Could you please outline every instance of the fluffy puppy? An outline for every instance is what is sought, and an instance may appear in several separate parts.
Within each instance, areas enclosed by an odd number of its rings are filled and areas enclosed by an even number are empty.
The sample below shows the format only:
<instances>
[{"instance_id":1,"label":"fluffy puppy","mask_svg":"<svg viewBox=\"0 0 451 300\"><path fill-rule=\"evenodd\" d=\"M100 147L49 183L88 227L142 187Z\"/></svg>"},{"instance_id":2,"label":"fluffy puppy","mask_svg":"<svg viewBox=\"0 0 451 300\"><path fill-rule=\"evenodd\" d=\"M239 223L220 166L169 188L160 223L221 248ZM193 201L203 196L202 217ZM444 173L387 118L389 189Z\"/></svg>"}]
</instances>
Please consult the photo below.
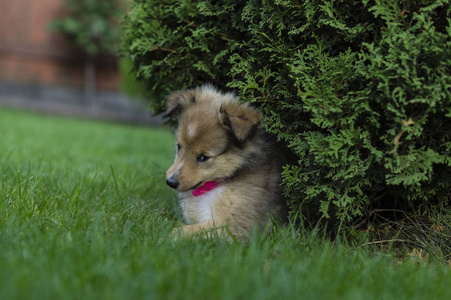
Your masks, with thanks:
<instances>
[{"instance_id":1,"label":"fluffy puppy","mask_svg":"<svg viewBox=\"0 0 451 300\"><path fill-rule=\"evenodd\" d=\"M248 104L240 104L235 94L218 92L211 84L193 89L175 92L169 97L166 115L174 118L179 122L176 134L176 159L165 175L167 184L179 192L181 208L186 225L179 229L183 235L188 236L211 229L226 235L232 234L235 238L244 239L255 229L262 231L271 219L286 217L286 211L281 188L281 156L273 141L265 131L261 123L263 116Z\"/></svg>"}]
</instances>

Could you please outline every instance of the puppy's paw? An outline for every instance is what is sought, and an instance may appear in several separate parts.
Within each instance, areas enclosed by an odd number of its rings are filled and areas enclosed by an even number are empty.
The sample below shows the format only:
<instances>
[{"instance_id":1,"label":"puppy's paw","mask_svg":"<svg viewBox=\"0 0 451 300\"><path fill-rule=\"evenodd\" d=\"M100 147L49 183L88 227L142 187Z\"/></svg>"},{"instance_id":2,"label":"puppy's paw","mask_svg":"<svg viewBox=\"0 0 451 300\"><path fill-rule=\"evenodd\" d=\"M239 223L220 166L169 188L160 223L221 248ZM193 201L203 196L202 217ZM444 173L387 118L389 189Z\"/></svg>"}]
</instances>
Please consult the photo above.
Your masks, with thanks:
<instances>
[{"instance_id":1,"label":"puppy's paw","mask_svg":"<svg viewBox=\"0 0 451 300\"><path fill-rule=\"evenodd\" d=\"M182 239L186 236L183 231L183 227L187 225L182 224L181 226L178 226L172 229L169 235L170 238L175 241Z\"/></svg>"}]
</instances>

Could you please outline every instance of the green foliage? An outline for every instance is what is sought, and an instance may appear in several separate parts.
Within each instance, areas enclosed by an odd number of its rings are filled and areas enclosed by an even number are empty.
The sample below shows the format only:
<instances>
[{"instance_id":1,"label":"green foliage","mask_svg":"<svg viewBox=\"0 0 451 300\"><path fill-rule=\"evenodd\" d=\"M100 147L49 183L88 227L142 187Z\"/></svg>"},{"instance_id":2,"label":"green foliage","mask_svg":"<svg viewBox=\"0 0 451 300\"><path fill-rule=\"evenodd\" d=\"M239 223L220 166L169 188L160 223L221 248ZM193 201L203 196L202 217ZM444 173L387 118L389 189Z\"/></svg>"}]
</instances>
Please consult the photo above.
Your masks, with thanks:
<instances>
[{"instance_id":1,"label":"green foliage","mask_svg":"<svg viewBox=\"0 0 451 300\"><path fill-rule=\"evenodd\" d=\"M50 25L50 29L55 32L61 32L74 44L82 49L90 56L95 56L101 54L111 54L116 52L116 46L119 40L120 33L118 20L123 14L123 7L121 7L118 0L107 1L99 0L66 0L65 5L67 16L54 20Z\"/></svg>"},{"instance_id":2,"label":"green foliage","mask_svg":"<svg viewBox=\"0 0 451 300\"><path fill-rule=\"evenodd\" d=\"M164 96L170 91L210 82L220 87L236 89L243 101L252 102L264 112L266 129L287 143L297 158L286 166L283 173L286 193L292 201L294 210L300 207L305 214L331 216L347 221L366 213L374 207L412 207L417 213L435 215L449 211L450 203L451 173L451 11L449 0L396 1L390 0L317 1L266 0L232 1L174 1L134 0L132 9L125 22L122 52L132 59L140 79L147 83L152 92L151 105L158 112L164 111Z\"/></svg>"},{"instance_id":3,"label":"green foliage","mask_svg":"<svg viewBox=\"0 0 451 300\"><path fill-rule=\"evenodd\" d=\"M119 70L121 74L122 79L121 86L121 90L127 95L133 98L144 98L146 91L145 86L142 81L137 81L136 76L136 72L134 72L132 64L130 60L121 56L118 61Z\"/></svg>"}]
</instances>

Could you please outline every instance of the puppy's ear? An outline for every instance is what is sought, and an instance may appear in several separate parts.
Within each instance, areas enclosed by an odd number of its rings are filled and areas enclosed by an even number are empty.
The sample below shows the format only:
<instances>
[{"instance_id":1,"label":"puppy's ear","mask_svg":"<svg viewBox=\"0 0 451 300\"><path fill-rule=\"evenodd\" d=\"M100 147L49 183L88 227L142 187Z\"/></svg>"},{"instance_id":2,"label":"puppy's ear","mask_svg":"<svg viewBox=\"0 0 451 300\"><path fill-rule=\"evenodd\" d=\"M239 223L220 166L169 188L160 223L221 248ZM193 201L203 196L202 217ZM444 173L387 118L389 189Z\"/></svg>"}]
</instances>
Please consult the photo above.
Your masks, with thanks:
<instances>
[{"instance_id":1,"label":"puppy's ear","mask_svg":"<svg viewBox=\"0 0 451 300\"><path fill-rule=\"evenodd\" d=\"M246 105L240 105L234 102L230 102L222 105L220 109L220 120L223 125L230 130L239 142L243 142L249 138L253 134L255 129L262 120L261 114L251 107Z\"/></svg>"},{"instance_id":2,"label":"puppy's ear","mask_svg":"<svg viewBox=\"0 0 451 300\"><path fill-rule=\"evenodd\" d=\"M178 117L183 110L188 106L194 103L195 103L195 91L193 90L181 90L183 91L178 91L171 94L168 98L168 102L167 107L165 113L165 117L178 118Z\"/></svg>"}]
</instances>

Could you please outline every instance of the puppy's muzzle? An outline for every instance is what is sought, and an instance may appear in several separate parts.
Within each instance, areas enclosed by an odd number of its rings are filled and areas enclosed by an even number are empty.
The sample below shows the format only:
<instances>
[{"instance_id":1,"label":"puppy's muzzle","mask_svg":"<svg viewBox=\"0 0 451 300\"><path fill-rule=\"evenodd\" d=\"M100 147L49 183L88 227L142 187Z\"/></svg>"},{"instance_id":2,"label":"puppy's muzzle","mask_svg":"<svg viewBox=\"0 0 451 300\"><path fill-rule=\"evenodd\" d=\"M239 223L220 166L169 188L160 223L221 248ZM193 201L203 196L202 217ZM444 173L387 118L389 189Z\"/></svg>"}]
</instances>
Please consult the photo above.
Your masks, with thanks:
<instances>
[{"instance_id":1,"label":"puppy's muzzle","mask_svg":"<svg viewBox=\"0 0 451 300\"><path fill-rule=\"evenodd\" d=\"M167 185L172 188L175 189L177 189L179 185L179 182L173 177L175 176L173 176L169 177L166 181Z\"/></svg>"}]
</instances>

